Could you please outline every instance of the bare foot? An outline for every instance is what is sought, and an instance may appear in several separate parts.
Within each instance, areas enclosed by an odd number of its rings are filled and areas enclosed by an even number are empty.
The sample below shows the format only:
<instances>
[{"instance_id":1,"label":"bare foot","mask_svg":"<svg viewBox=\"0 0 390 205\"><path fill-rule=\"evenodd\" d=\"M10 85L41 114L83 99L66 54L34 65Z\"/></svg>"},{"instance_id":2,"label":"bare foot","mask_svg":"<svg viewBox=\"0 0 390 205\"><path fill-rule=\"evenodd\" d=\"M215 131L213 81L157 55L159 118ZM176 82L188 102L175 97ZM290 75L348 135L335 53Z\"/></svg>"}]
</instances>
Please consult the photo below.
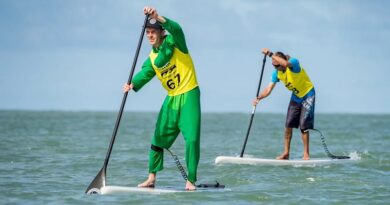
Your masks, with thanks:
<instances>
[{"instance_id":1,"label":"bare foot","mask_svg":"<svg viewBox=\"0 0 390 205\"><path fill-rule=\"evenodd\" d=\"M154 188L155 186L155 180L151 179L147 179L147 180L140 184L138 184L138 187L141 188Z\"/></svg>"},{"instance_id":2,"label":"bare foot","mask_svg":"<svg viewBox=\"0 0 390 205\"><path fill-rule=\"evenodd\" d=\"M289 154L286 154L284 153L282 154L275 159L282 160L288 160L289 158Z\"/></svg>"},{"instance_id":3,"label":"bare foot","mask_svg":"<svg viewBox=\"0 0 390 205\"><path fill-rule=\"evenodd\" d=\"M310 158L309 154L304 154L302 158L304 160L310 160Z\"/></svg>"},{"instance_id":4,"label":"bare foot","mask_svg":"<svg viewBox=\"0 0 390 205\"><path fill-rule=\"evenodd\" d=\"M185 190L189 191L193 191L197 189L196 188L194 184L187 180L185 187Z\"/></svg>"}]
</instances>

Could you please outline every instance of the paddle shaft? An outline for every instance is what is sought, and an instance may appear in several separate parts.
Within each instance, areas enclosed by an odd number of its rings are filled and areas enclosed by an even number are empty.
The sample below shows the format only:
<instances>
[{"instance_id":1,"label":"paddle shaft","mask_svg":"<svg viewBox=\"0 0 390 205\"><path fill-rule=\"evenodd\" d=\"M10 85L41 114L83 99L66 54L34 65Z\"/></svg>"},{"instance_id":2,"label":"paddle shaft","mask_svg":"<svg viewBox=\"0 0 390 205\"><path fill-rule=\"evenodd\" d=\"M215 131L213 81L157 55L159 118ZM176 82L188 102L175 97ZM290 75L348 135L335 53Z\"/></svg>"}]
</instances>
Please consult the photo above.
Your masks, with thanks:
<instances>
[{"instance_id":1,"label":"paddle shaft","mask_svg":"<svg viewBox=\"0 0 390 205\"><path fill-rule=\"evenodd\" d=\"M102 168L94 179L90 184L85 193L90 194L94 194L98 192L101 188L105 186L105 180L106 172L113 146L121 119L126 101L128 93L129 92L125 92L123 96L122 101L118 115L116 121L109 146L104 163ZM146 24L148 20L149 16L149 14L147 14L144 21L141 34L138 43L132 66L129 77L127 83L129 84L131 83L139 53L146 27Z\"/></svg>"},{"instance_id":2,"label":"paddle shaft","mask_svg":"<svg viewBox=\"0 0 390 205\"><path fill-rule=\"evenodd\" d=\"M118 129L126 102L128 94L128 92L125 92L123 96L122 101L118 115L116 121L109 147L108 151L107 152L103 167L105 168L105 172L107 167L115 140ZM127 83L129 84L131 83L134 72L136 65L140 49L145 31L147 21L149 17L148 13L145 17L144 23L142 28L142 32L141 32L134 58L129 77Z\"/></svg>"},{"instance_id":3,"label":"paddle shaft","mask_svg":"<svg viewBox=\"0 0 390 205\"><path fill-rule=\"evenodd\" d=\"M241 158L243 157L247 142L250 132L251 128L255 113L256 107L256 105L254 105L252 111L250 119L249 125L244 142L241 152L240 156ZM264 70L266 59L266 55L264 55L262 67L260 78L256 94L256 99L259 96L262 80Z\"/></svg>"}]
</instances>

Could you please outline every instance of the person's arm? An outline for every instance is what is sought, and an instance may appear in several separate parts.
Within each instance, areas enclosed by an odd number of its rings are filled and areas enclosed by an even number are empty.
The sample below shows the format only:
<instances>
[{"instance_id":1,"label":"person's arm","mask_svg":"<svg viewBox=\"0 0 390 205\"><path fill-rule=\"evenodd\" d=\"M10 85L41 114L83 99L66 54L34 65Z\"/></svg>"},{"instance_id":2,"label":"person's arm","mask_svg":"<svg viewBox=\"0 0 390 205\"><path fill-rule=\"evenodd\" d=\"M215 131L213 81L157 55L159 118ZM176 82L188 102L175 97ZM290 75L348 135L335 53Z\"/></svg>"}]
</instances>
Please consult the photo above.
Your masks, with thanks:
<instances>
[{"instance_id":1,"label":"person's arm","mask_svg":"<svg viewBox=\"0 0 390 205\"><path fill-rule=\"evenodd\" d=\"M299 73L301 69L300 67L300 63L299 63L298 59L294 58L289 58L288 63L289 61L290 66L289 67L291 71L295 73Z\"/></svg>"},{"instance_id":2,"label":"person's arm","mask_svg":"<svg viewBox=\"0 0 390 205\"><path fill-rule=\"evenodd\" d=\"M291 67L291 63L288 61L284 59L283 58L276 55L272 55L272 59L278 62L281 66L286 67Z\"/></svg>"},{"instance_id":3,"label":"person's arm","mask_svg":"<svg viewBox=\"0 0 390 205\"><path fill-rule=\"evenodd\" d=\"M145 16L147 14L149 14L150 18L154 18L155 19L161 23L165 23L165 19L164 17L159 15L156 9L152 7L144 7L144 12Z\"/></svg>"},{"instance_id":4,"label":"person's arm","mask_svg":"<svg viewBox=\"0 0 390 205\"><path fill-rule=\"evenodd\" d=\"M186 44L185 37L184 33L180 25L176 22L166 17L161 17L165 19L165 22L163 23L161 22L163 27L170 33L173 38L175 46L182 52L187 54L188 53L188 49Z\"/></svg>"},{"instance_id":5,"label":"person's arm","mask_svg":"<svg viewBox=\"0 0 390 205\"><path fill-rule=\"evenodd\" d=\"M184 53L188 53L188 49L186 45L184 33L182 29L178 23L166 17L161 16L158 14L156 9L151 7L145 7L144 9L144 13L150 15L150 17L155 19L161 23L164 29L166 29L172 36L175 44L178 49Z\"/></svg>"},{"instance_id":6,"label":"person's arm","mask_svg":"<svg viewBox=\"0 0 390 205\"><path fill-rule=\"evenodd\" d=\"M136 92L138 91L154 77L156 73L155 72L153 68L149 57L144 63L141 70L134 76L130 85L126 83L123 86L123 91L126 92L127 92L132 89Z\"/></svg>"},{"instance_id":7,"label":"person's arm","mask_svg":"<svg viewBox=\"0 0 390 205\"><path fill-rule=\"evenodd\" d=\"M262 53L270 57L274 60L278 62L281 66L286 67L291 67L291 65L289 61L284 59L281 57L274 55L273 54L268 48L264 48L263 50L262 48Z\"/></svg>"},{"instance_id":8,"label":"person's arm","mask_svg":"<svg viewBox=\"0 0 390 205\"><path fill-rule=\"evenodd\" d=\"M263 90L259 96L253 100L252 105L255 106L259 103L259 101L269 96L272 92L272 91L274 88L276 84L277 83L272 82L270 83L269 83L267 87Z\"/></svg>"}]
</instances>

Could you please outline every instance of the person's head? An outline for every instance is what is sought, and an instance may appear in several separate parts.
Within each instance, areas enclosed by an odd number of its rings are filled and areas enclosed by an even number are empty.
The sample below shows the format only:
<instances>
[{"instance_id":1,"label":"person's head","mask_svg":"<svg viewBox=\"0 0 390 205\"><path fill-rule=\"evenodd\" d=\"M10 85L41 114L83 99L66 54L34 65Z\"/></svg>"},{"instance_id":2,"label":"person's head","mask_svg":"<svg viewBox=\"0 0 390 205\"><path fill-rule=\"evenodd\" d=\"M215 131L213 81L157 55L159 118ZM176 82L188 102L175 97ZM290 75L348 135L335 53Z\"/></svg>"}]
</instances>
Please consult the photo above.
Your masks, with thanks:
<instances>
[{"instance_id":1,"label":"person's head","mask_svg":"<svg viewBox=\"0 0 390 205\"><path fill-rule=\"evenodd\" d=\"M274 59L272 59L272 63L275 68L275 69L280 70L285 70L286 68L281 65L280 64L279 62ZM283 52L279 51L277 51L274 55L279 57L282 58L287 61L289 56L284 54Z\"/></svg>"},{"instance_id":2,"label":"person's head","mask_svg":"<svg viewBox=\"0 0 390 205\"><path fill-rule=\"evenodd\" d=\"M145 32L146 30L146 35L151 45L156 48L161 45L162 42L164 38L165 32L165 31L159 22L155 19L152 18L147 21Z\"/></svg>"}]
</instances>

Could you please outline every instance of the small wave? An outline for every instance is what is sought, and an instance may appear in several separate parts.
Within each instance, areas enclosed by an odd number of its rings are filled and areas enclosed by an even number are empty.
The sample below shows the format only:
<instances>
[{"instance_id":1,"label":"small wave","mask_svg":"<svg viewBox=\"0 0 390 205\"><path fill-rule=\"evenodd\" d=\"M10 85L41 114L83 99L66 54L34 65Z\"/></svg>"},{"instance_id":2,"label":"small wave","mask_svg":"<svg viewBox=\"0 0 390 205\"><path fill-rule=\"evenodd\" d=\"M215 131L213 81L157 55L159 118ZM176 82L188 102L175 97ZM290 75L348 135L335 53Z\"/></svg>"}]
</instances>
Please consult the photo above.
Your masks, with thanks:
<instances>
[{"instance_id":1,"label":"small wave","mask_svg":"<svg viewBox=\"0 0 390 205\"><path fill-rule=\"evenodd\" d=\"M356 151L352 151L354 152L350 152L348 156L353 160L360 160L361 158L361 154L360 154Z\"/></svg>"},{"instance_id":2,"label":"small wave","mask_svg":"<svg viewBox=\"0 0 390 205\"><path fill-rule=\"evenodd\" d=\"M308 180L310 182L315 182L315 179L313 177L309 177L305 179Z\"/></svg>"}]
</instances>

